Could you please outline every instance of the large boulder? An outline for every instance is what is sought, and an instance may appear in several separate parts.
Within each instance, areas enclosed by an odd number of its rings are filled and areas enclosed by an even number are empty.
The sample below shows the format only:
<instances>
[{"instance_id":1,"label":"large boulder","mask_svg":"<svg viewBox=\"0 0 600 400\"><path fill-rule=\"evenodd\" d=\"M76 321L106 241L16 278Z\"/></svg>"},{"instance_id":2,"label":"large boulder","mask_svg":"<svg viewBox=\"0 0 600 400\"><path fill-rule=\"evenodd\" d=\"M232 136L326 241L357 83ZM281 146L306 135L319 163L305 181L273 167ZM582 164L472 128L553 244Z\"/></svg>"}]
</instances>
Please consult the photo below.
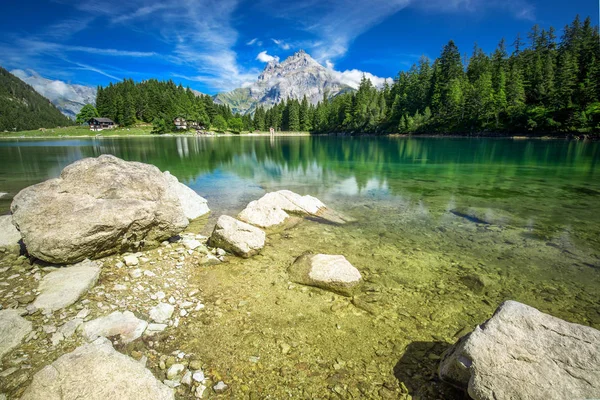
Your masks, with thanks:
<instances>
[{"instance_id":1,"label":"large boulder","mask_svg":"<svg viewBox=\"0 0 600 400\"><path fill-rule=\"evenodd\" d=\"M111 344L107 339L99 338L95 342L78 347L72 352L64 355L35 374L30 385L25 391L20 400L75 400L79 399L94 400L170 400L174 399L174 392L155 378L150 371L140 363L114 350Z\"/></svg>"},{"instance_id":2,"label":"large boulder","mask_svg":"<svg viewBox=\"0 0 600 400\"><path fill-rule=\"evenodd\" d=\"M24 337L32 331L32 323L21 317L19 311L12 309L5 310L0 310L0 361L4 355L19 345L20 345Z\"/></svg>"},{"instance_id":3,"label":"large boulder","mask_svg":"<svg viewBox=\"0 0 600 400\"><path fill-rule=\"evenodd\" d=\"M514 301L505 301L490 319L462 338L445 353L439 367L439 374L442 379L467 391L470 397L477 400L540 399L548 400L600 398L600 330L568 322L541 312L534 308Z\"/></svg>"},{"instance_id":4,"label":"large boulder","mask_svg":"<svg viewBox=\"0 0 600 400\"><path fill-rule=\"evenodd\" d=\"M290 277L292 281L302 284L317 287L347 296L352 296L357 286L361 282L362 278L360 272L342 255L310 254L306 254L297 258L293 264L289 268Z\"/></svg>"},{"instance_id":5,"label":"large boulder","mask_svg":"<svg viewBox=\"0 0 600 400\"><path fill-rule=\"evenodd\" d=\"M101 269L101 263L97 261L85 260L77 264L69 267L61 268L44 276L39 285L38 290L41 292L32 305L36 308L52 312L69 306L73 304L90 289L95 285L99 277Z\"/></svg>"},{"instance_id":6,"label":"large boulder","mask_svg":"<svg viewBox=\"0 0 600 400\"><path fill-rule=\"evenodd\" d=\"M127 162L110 155L103 155L97 158L82 159L64 168L59 178L49 180L24 189L14 197L11 207L14 223L21 233L29 254L51 263L73 263L88 258L99 258L112 254L157 245L162 241L179 233L187 226L188 222L179 198L172 188L172 182L155 166L134 162Z\"/></svg>"},{"instance_id":7,"label":"large boulder","mask_svg":"<svg viewBox=\"0 0 600 400\"><path fill-rule=\"evenodd\" d=\"M146 321L137 318L132 312L128 311L122 312L116 311L108 315L93 320L83 324L82 333L83 337L88 341L94 341L99 337L103 337L107 338L117 336L120 338L122 343L126 344L142 336L148 325Z\"/></svg>"},{"instance_id":8,"label":"large boulder","mask_svg":"<svg viewBox=\"0 0 600 400\"><path fill-rule=\"evenodd\" d=\"M20 249L19 241L21 240L21 236L20 232L16 229L12 222L12 216L8 215L0 216L0 250L4 250L13 253L19 253Z\"/></svg>"},{"instance_id":9,"label":"large boulder","mask_svg":"<svg viewBox=\"0 0 600 400\"><path fill-rule=\"evenodd\" d=\"M210 246L221 248L242 257L247 258L259 253L264 246L266 237L265 232L260 229L246 223L239 221L232 217L225 215L220 216L209 240Z\"/></svg>"},{"instance_id":10,"label":"large boulder","mask_svg":"<svg viewBox=\"0 0 600 400\"><path fill-rule=\"evenodd\" d=\"M337 224L343 224L354 220L329 208L318 199L308 195L302 196L288 190L280 190L280 191L268 193L258 200L250 202L247 206L238 216L238 218L253 225L266 228L282 224L291 214L303 216L323 222L327 222Z\"/></svg>"},{"instance_id":11,"label":"large boulder","mask_svg":"<svg viewBox=\"0 0 600 400\"><path fill-rule=\"evenodd\" d=\"M170 189L178 198L182 206L185 215L190 221L200 217L209 213L210 211L207 204L207 200L200 196L193 190L187 186L179 182L177 178L167 171L163 174L167 180Z\"/></svg>"}]
</instances>

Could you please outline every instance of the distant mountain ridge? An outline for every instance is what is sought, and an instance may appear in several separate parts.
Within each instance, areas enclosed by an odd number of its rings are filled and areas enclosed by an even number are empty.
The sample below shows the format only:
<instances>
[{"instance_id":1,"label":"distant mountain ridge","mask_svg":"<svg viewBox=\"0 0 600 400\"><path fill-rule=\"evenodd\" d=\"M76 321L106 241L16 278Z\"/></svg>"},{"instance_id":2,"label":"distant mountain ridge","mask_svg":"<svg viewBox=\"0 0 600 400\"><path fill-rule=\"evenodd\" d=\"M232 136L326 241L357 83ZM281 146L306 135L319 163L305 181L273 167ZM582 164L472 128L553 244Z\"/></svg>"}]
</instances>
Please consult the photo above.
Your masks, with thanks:
<instances>
[{"instance_id":1,"label":"distant mountain ridge","mask_svg":"<svg viewBox=\"0 0 600 400\"><path fill-rule=\"evenodd\" d=\"M0 66L0 131L17 131L71 125L73 122L63 115L59 109L46 98L41 95L32 87Z\"/></svg>"},{"instance_id":2,"label":"distant mountain ridge","mask_svg":"<svg viewBox=\"0 0 600 400\"><path fill-rule=\"evenodd\" d=\"M75 84L70 84L63 81L47 79L30 70L25 70L15 69L10 72L34 88L40 94L48 99L65 115L72 119L74 119L84 105L89 104L95 104L97 91L96 87L87 86Z\"/></svg>"},{"instance_id":3,"label":"distant mountain ridge","mask_svg":"<svg viewBox=\"0 0 600 400\"><path fill-rule=\"evenodd\" d=\"M289 98L301 100L305 95L311 104L315 104L322 99L325 94L330 98L341 93L354 90L353 88L343 82L329 69L320 64L304 51L300 50L282 62L270 61L254 83L246 87L236 89L226 93L219 93L213 97L216 103L229 105L234 113L238 112L242 114L252 113L258 105L268 108Z\"/></svg>"}]
</instances>

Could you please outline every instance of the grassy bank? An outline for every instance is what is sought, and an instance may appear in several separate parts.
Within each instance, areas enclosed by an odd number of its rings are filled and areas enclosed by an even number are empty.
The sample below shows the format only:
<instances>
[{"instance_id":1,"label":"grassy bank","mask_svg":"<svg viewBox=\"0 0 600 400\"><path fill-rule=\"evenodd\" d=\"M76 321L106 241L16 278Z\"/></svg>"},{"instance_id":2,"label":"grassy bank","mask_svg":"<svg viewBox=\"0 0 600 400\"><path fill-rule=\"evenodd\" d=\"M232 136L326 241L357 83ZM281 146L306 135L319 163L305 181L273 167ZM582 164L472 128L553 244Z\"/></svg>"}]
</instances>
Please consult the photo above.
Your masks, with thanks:
<instances>
[{"instance_id":1,"label":"grassy bank","mask_svg":"<svg viewBox=\"0 0 600 400\"><path fill-rule=\"evenodd\" d=\"M0 132L0 138L10 139L15 138L50 138L73 137L116 137L145 136L152 135L152 126L139 126L128 128L121 128L98 131L90 131L88 127L84 126L71 126L51 129L43 129L14 132ZM268 136L271 134L267 131L260 131L236 133L229 131L225 132L210 132L209 134L220 136L233 136L237 135L252 136ZM276 136L290 136L309 135L309 132L277 132ZM176 133L166 134L161 136L179 135L192 136L197 134L193 131L182 131Z\"/></svg>"}]
</instances>

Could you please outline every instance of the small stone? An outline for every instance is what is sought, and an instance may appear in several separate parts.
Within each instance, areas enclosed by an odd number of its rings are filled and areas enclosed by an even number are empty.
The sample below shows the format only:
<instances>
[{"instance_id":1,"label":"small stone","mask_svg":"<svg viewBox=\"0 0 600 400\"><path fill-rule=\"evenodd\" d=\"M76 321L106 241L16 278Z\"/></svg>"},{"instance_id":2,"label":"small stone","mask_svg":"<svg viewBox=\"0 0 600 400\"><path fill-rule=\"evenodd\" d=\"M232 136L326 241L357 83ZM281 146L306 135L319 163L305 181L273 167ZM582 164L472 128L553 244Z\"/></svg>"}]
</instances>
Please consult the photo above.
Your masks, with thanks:
<instances>
[{"instance_id":1,"label":"small stone","mask_svg":"<svg viewBox=\"0 0 600 400\"><path fill-rule=\"evenodd\" d=\"M118 291L122 291L127 289L127 286L120 284L115 284L113 288L113 290Z\"/></svg>"},{"instance_id":2,"label":"small stone","mask_svg":"<svg viewBox=\"0 0 600 400\"><path fill-rule=\"evenodd\" d=\"M168 321L171 317L174 311L174 307L172 305L165 303L160 303L151 309L149 313L150 318L154 321L158 323L164 323Z\"/></svg>"},{"instance_id":3,"label":"small stone","mask_svg":"<svg viewBox=\"0 0 600 400\"><path fill-rule=\"evenodd\" d=\"M178 376L185 370L185 366L182 364L174 364L168 369L167 374L167 379L172 380Z\"/></svg>"},{"instance_id":4,"label":"small stone","mask_svg":"<svg viewBox=\"0 0 600 400\"><path fill-rule=\"evenodd\" d=\"M283 355L284 354L288 354L291 349L291 346L289 344L285 343L281 343L280 346Z\"/></svg>"},{"instance_id":5,"label":"small stone","mask_svg":"<svg viewBox=\"0 0 600 400\"><path fill-rule=\"evenodd\" d=\"M195 370L201 370L202 366L202 362L199 360L195 359L190 361L189 364L190 369Z\"/></svg>"},{"instance_id":6,"label":"small stone","mask_svg":"<svg viewBox=\"0 0 600 400\"><path fill-rule=\"evenodd\" d=\"M84 319L90 314L90 310L86 308L85 308L78 312L78 315L77 313L76 318Z\"/></svg>"},{"instance_id":7,"label":"small stone","mask_svg":"<svg viewBox=\"0 0 600 400\"><path fill-rule=\"evenodd\" d=\"M187 315L187 311L185 309L181 309L180 311L180 315L181 317L185 317Z\"/></svg>"},{"instance_id":8,"label":"small stone","mask_svg":"<svg viewBox=\"0 0 600 400\"><path fill-rule=\"evenodd\" d=\"M140 269L135 269L131 271L130 270L129 275L132 277L130 278L136 279L142 276L142 270Z\"/></svg>"},{"instance_id":9,"label":"small stone","mask_svg":"<svg viewBox=\"0 0 600 400\"><path fill-rule=\"evenodd\" d=\"M206 386L202 385L200 385L196 388L195 393L195 397L198 398L203 398L204 393L206 389Z\"/></svg>"},{"instance_id":10,"label":"small stone","mask_svg":"<svg viewBox=\"0 0 600 400\"><path fill-rule=\"evenodd\" d=\"M134 255L129 255L124 257L124 261L127 266L136 266L140 263L139 262L138 258Z\"/></svg>"},{"instance_id":11,"label":"small stone","mask_svg":"<svg viewBox=\"0 0 600 400\"><path fill-rule=\"evenodd\" d=\"M180 383L190 386L192 385L192 375L191 371L187 370L183 376Z\"/></svg>"},{"instance_id":12,"label":"small stone","mask_svg":"<svg viewBox=\"0 0 600 400\"><path fill-rule=\"evenodd\" d=\"M167 328L168 324L161 324L151 323L150 325L149 323L144 334L144 335L151 336L155 334L159 333L163 331Z\"/></svg>"},{"instance_id":13,"label":"small stone","mask_svg":"<svg viewBox=\"0 0 600 400\"><path fill-rule=\"evenodd\" d=\"M160 291L156 293L156 296L158 300L162 300L163 299L166 297L165 293L161 291Z\"/></svg>"},{"instance_id":14,"label":"small stone","mask_svg":"<svg viewBox=\"0 0 600 400\"><path fill-rule=\"evenodd\" d=\"M202 370L197 370L193 373L192 378L193 380L197 382L201 383L206 379L204 374Z\"/></svg>"},{"instance_id":15,"label":"small stone","mask_svg":"<svg viewBox=\"0 0 600 400\"><path fill-rule=\"evenodd\" d=\"M216 385L213 386L213 389L215 393L220 394L218 393L223 393L228 389L228 385L226 385L223 381L219 381Z\"/></svg>"},{"instance_id":16,"label":"small stone","mask_svg":"<svg viewBox=\"0 0 600 400\"><path fill-rule=\"evenodd\" d=\"M55 346L61 342L63 339L64 341L64 335L60 332L55 332L52 336L51 338L51 342L53 346Z\"/></svg>"}]
</instances>

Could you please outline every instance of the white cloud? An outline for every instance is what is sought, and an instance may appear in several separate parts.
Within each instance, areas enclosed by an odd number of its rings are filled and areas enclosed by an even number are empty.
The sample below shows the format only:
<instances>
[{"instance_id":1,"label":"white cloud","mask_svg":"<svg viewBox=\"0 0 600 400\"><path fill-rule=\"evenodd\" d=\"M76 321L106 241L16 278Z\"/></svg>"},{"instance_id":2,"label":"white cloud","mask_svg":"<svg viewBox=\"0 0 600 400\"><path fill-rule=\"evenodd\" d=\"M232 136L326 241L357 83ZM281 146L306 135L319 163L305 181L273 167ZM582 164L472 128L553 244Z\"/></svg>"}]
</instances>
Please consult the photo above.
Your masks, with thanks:
<instances>
[{"instance_id":1,"label":"white cloud","mask_svg":"<svg viewBox=\"0 0 600 400\"><path fill-rule=\"evenodd\" d=\"M254 38L252 39L246 43L247 45L251 46L255 44L258 40L258 38Z\"/></svg>"},{"instance_id":2,"label":"white cloud","mask_svg":"<svg viewBox=\"0 0 600 400\"><path fill-rule=\"evenodd\" d=\"M338 80L347 85L355 89L357 89L363 76L370 80L373 85L380 88L384 85L385 82L391 83L393 78L384 78L376 76L368 72L361 71L356 69L341 71L337 71L333 69L333 65L329 62L326 67Z\"/></svg>"},{"instance_id":3,"label":"white cloud","mask_svg":"<svg viewBox=\"0 0 600 400\"><path fill-rule=\"evenodd\" d=\"M284 50L289 50L291 47L291 45L283 40L277 39L272 38L271 40L278 46Z\"/></svg>"},{"instance_id":4,"label":"white cloud","mask_svg":"<svg viewBox=\"0 0 600 400\"><path fill-rule=\"evenodd\" d=\"M257 55L256 60L266 63L273 61L279 62L279 58L280 57L268 55L267 52L268 51L262 51Z\"/></svg>"}]
</instances>

